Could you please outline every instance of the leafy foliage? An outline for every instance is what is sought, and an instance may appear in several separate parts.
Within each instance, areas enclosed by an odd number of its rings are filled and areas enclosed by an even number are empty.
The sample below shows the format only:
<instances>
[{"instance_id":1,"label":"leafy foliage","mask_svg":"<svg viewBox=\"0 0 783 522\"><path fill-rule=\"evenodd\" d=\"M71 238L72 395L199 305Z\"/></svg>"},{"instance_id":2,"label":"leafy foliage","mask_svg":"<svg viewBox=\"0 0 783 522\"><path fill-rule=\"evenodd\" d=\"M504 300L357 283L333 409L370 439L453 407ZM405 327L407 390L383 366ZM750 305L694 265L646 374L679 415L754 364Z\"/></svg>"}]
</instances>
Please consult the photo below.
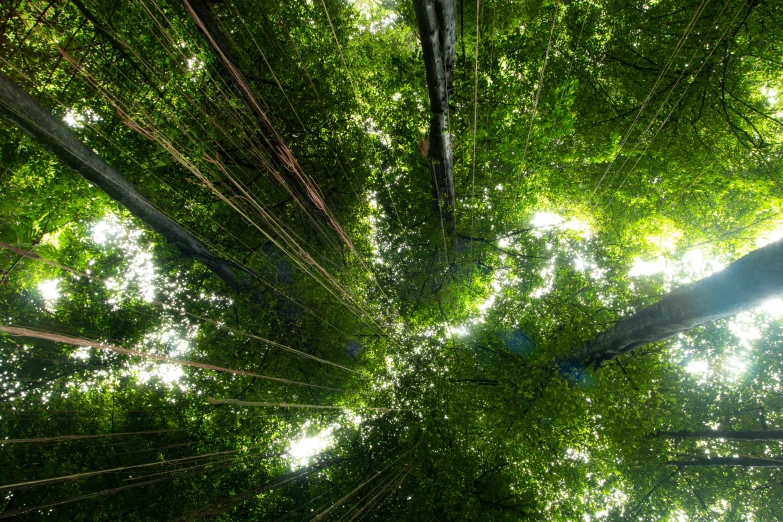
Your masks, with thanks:
<instances>
[{"instance_id":1,"label":"leafy foliage","mask_svg":"<svg viewBox=\"0 0 783 522\"><path fill-rule=\"evenodd\" d=\"M3 334L0 338L0 459L3 472L3 518L83 520L166 520L211 517L222 520L366 519L385 520L778 520L783 486L778 467L686 466L671 463L712 455L782 459L781 441L671 438L664 431L783 429L783 365L779 305L723 321L621 358L587 375L557 361L619 319L752 250L781 226L782 4L763 0L620 2L459 2L457 60L449 113L457 200L453 235L433 207L426 151L429 103L413 5L401 0L215 1L209 6L273 133L259 125L182 2L156 0L14 0L0 6L0 67L171 218L253 277L255 293L233 293L197 261L189 259L7 122L0 126L0 242L1 324L22 326L287 381L183 367L125 354ZM212 405L207 398L234 399L268 406Z\"/></svg>"}]
</instances>

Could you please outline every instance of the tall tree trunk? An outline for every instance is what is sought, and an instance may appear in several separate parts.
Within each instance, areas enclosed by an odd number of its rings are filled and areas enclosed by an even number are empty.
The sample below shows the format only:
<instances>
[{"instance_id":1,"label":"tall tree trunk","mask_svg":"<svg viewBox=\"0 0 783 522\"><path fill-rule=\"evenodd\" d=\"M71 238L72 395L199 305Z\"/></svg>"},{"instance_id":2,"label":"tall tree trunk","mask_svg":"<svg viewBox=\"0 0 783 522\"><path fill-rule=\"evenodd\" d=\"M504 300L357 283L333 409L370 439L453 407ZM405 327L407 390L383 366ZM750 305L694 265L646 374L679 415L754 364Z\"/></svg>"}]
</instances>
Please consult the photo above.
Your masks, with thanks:
<instances>
[{"instance_id":1,"label":"tall tree trunk","mask_svg":"<svg viewBox=\"0 0 783 522\"><path fill-rule=\"evenodd\" d=\"M725 466L762 467L783 467L783 459L778 457L772 458L766 458L742 456L736 457L702 457L679 461L670 461L666 464L675 465L682 467L702 467Z\"/></svg>"},{"instance_id":2,"label":"tall tree trunk","mask_svg":"<svg viewBox=\"0 0 783 522\"><path fill-rule=\"evenodd\" d=\"M666 339L705 324L755 308L767 300L783 296L783 240L779 240L744 256L717 273L684 287L674 290L655 303L616 323L612 328L601 333L564 358L564 362L573 368L580 369L595 367L644 345Z\"/></svg>"},{"instance_id":3,"label":"tall tree trunk","mask_svg":"<svg viewBox=\"0 0 783 522\"><path fill-rule=\"evenodd\" d=\"M431 165L433 184L436 200L450 229L453 230L453 210L455 198L453 175L453 166L450 137L448 130L448 103L451 92L456 48L456 7L455 0L413 0L422 46L431 111L429 146L428 153Z\"/></svg>"},{"instance_id":4,"label":"tall tree trunk","mask_svg":"<svg viewBox=\"0 0 783 522\"><path fill-rule=\"evenodd\" d=\"M783 440L783 430L697 430L693 431L658 432L654 435L680 439L718 439L747 440L758 441Z\"/></svg>"},{"instance_id":5,"label":"tall tree trunk","mask_svg":"<svg viewBox=\"0 0 783 522\"><path fill-rule=\"evenodd\" d=\"M134 215L164 237L166 241L176 246L183 255L197 260L205 265L231 287L237 290L246 290L251 288L251 280L248 274L235 271L236 265L213 254L204 244L174 221L166 216L136 190L134 186L76 137L63 122L55 117L8 77L0 71L0 114L50 151L61 161L78 172L85 178L127 209Z\"/></svg>"}]
</instances>

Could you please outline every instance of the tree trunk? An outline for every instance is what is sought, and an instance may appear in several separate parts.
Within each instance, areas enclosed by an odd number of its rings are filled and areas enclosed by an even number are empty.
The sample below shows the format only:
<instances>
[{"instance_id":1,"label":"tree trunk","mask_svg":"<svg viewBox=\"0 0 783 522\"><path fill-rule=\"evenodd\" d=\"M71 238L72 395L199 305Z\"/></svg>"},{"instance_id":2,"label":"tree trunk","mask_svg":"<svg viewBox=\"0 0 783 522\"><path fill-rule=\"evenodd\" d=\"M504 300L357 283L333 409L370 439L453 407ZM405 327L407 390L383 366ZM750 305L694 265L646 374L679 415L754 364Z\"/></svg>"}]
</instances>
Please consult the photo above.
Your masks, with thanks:
<instances>
[{"instance_id":1,"label":"tree trunk","mask_svg":"<svg viewBox=\"0 0 783 522\"><path fill-rule=\"evenodd\" d=\"M562 359L572 369L598 368L603 363L644 345L666 339L705 324L755 308L767 300L783 296L783 240L779 240L744 256L717 273L684 287L679 288L664 296L660 301L618 321L613 327L599 334L576 351Z\"/></svg>"},{"instance_id":2,"label":"tree trunk","mask_svg":"<svg viewBox=\"0 0 783 522\"><path fill-rule=\"evenodd\" d=\"M59 120L4 74L0 71L0 114L50 151L61 161L78 172L85 178L127 209L134 215L164 237L166 241L176 246L183 255L197 260L205 265L230 286L238 291L250 289L250 277L246 274L236 272L232 263L213 254L204 244L174 221L166 216L136 190L134 186L85 145Z\"/></svg>"},{"instance_id":3,"label":"tree trunk","mask_svg":"<svg viewBox=\"0 0 783 522\"><path fill-rule=\"evenodd\" d=\"M779 458L763 458L755 457L739 456L737 457L712 457L694 458L690 460L676 461L670 461L666 464L675 465L682 467L701 467L724 466L764 467L783 467L783 459Z\"/></svg>"},{"instance_id":4,"label":"tree trunk","mask_svg":"<svg viewBox=\"0 0 783 522\"><path fill-rule=\"evenodd\" d=\"M448 131L448 102L452 87L456 42L456 9L455 0L414 0L414 6L418 23L425 66L431 112L429 144L428 153L431 165L433 184L436 200L450 229L453 230L453 210L455 199L450 135Z\"/></svg>"},{"instance_id":5,"label":"tree trunk","mask_svg":"<svg viewBox=\"0 0 783 522\"><path fill-rule=\"evenodd\" d=\"M658 432L654 435L680 439L688 438L691 439L722 439L743 440L760 441L783 440L783 430L696 430L694 431Z\"/></svg>"}]
</instances>

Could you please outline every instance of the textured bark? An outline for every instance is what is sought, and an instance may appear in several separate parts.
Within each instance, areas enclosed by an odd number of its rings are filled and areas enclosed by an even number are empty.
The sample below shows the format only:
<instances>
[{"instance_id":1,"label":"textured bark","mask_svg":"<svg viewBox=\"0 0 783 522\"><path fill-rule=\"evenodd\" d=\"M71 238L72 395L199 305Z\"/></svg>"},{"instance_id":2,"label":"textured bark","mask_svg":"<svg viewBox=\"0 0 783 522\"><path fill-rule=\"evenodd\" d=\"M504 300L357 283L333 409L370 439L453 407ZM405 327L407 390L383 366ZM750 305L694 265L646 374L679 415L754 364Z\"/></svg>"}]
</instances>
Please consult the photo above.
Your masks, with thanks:
<instances>
[{"instance_id":1,"label":"textured bark","mask_svg":"<svg viewBox=\"0 0 783 522\"><path fill-rule=\"evenodd\" d=\"M164 214L136 190L134 186L76 137L63 122L55 117L4 74L0 71L0 114L50 151L61 161L78 172L85 178L127 209L134 215L164 237L166 241L176 246L183 255L197 260L205 265L231 287L237 290L250 289L250 277L244 273L235 271L234 264L215 255L198 239Z\"/></svg>"},{"instance_id":2,"label":"textured bark","mask_svg":"<svg viewBox=\"0 0 783 522\"><path fill-rule=\"evenodd\" d=\"M678 461L671 461L666 464L675 465L679 467L702 467L725 466L762 467L783 467L783 459L778 457L770 458L765 458L740 456L738 457L709 457Z\"/></svg>"},{"instance_id":3,"label":"textured bark","mask_svg":"<svg viewBox=\"0 0 783 522\"><path fill-rule=\"evenodd\" d=\"M456 46L456 7L455 0L414 0L414 4L422 46L428 90L432 115L430 122L429 151L435 197L449 228L453 229L453 209L455 199L450 135L448 131L448 100L451 92Z\"/></svg>"},{"instance_id":4,"label":"textured bark","mask_svg":"<svg viewBox=\"0 0 783 522\"><path fill-rule=\"evenodd\" d=\"M658 302L641 310L626 318L619 321L610 329L601 333L564 359L567 364L577 368L599 367L603 363L644 345L666 339L705 324L755 308L767 300L783 296L783 239L747 254L719 272L685 287L678 288L665 296Z\"/></svg>"},{"instance_id":5,"label":"textured bark","mask_svg":"<svg viewBox=\"0 0 783 522\"><path fill-rule=\"evenodd\" d=\"M680 439L688 438L693 439L720 439L743 440L761 441L768 440L783 440L783 430L696 430L694 431L657 432L655 436L661 436Z\"/></svg>"}]
</instances>

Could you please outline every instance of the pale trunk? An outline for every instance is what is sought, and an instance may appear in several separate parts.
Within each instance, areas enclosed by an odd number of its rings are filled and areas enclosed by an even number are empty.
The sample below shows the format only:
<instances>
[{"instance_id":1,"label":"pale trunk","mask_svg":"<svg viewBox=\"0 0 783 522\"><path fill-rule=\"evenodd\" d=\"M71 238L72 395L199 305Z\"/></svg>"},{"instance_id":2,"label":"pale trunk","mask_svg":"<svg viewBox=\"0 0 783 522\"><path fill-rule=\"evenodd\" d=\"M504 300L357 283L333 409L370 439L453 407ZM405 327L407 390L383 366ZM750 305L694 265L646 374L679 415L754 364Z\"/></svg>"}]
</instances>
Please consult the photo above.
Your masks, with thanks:
<instances>
[{"instance_id":1,"label":"pale trunk","mask_svg":"<svg viewBox=\"0 0 783 522\"><path fill-rule=\"evenodd\" d=\"M453 227L453 209L455 198L450 137L448 130L448 104L451 91L456 45L456 6L454 0L413 0L421 41L432 116L430 121L429 152L435 198L451 231Z\"/></svg>"},{"instance_id":2,"label":"pale trunk","mask_svg":"<svg viewBox=\"0 0 783 522\"><path fill-rule=\"evenodd\" d=\"M783 240L779 240L742 257L724 269L696 282L672 291L656 303L620 320L612 327L585 343L581 349L566 356L563 361L576 368L598 367L603 363L645 345L667 339L700 326L752 309L771 299L783 296Z\"/></svg>"}]
</instances>

